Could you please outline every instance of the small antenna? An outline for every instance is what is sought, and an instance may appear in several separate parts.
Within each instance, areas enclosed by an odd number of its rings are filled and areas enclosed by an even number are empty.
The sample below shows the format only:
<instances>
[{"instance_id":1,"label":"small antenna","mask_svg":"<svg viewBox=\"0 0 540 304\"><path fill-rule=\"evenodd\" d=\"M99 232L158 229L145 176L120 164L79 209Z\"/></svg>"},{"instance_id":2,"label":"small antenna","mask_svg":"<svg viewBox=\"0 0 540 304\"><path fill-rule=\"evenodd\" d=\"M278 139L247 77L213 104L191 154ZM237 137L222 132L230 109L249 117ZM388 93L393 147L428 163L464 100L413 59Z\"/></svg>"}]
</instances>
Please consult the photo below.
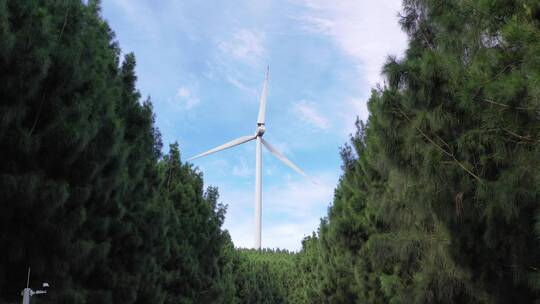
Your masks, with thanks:
<instances>
[{"instance_id":1,"label":"small antenna","mask_svg":"<svg viewBox=\"0 0 540 304\"><path fill-rule=\"evenodd\" d=\"M31 269L30 271L30 266L28 269L27 284L27 289L29 287L29 283L30 273Z\"/></svg>"}]
</instances>

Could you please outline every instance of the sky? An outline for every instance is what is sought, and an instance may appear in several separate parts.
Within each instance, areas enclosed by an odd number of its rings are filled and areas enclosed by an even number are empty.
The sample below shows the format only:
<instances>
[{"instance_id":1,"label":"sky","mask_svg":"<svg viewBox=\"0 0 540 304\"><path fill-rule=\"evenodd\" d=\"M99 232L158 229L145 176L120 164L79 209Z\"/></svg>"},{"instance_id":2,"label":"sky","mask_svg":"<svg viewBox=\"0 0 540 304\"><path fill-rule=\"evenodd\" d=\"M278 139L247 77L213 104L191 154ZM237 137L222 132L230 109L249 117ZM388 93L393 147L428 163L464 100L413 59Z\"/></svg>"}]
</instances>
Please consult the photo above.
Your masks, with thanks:
<instances>
[{"instance_id":1,"label":"sky","mask_svg":"<svg viewBox=\"0 0 540 304\"><path fill-rule=\"evenodd\" d=\"M369 115L366 104L372 88L385 82L379 72L388 55L401 57L407 45L407 38L398 25L401 0L255 0L178 1L174 0L102 0L102 14L114 31L123 53L134 52L137 59L138 88L142 95L151 97L166 153L169 143L178 142L183 160L239 137L255 133L259 100L267 65L270 70L265 139L316 180L317 185L293 171L263 148L263 172L262 247L295 250L301 249L301 240L316 230L331 203L341 172L340 148L354 131L354 122L357 116L366 121ZM203 173L205 185L219 187L220 202L228 206L224 227L228 230L236 247L252 247L254 243L255 142L249 143L195 160L193 164Z\"/></svg>"}]
</instances>

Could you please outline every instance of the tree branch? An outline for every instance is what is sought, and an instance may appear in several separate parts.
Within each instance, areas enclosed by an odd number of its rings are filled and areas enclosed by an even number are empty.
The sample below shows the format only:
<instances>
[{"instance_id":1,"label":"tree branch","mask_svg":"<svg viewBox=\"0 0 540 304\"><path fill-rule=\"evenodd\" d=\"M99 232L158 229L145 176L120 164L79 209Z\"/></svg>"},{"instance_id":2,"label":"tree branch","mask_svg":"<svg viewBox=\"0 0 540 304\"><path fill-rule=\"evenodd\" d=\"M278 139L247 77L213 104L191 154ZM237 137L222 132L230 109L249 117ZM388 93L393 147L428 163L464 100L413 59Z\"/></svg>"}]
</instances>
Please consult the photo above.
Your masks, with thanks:
<instances>
[{"instance_id":1,"label":"tree branch","mask_svg":"<svg viewBox=\"0 0 540 304\"><path fill-rule=\"evenodd\" d=\"M416 130L426 139L437 148L442 152L449 157L465 171L480 183L483 184L483 183L480 177L478 176L473 172L467 168L454 156L454 154L448 151L442 147L438 144L420 129L412 124L412 120L407 116L405 112L400 109L398 109L399 111Z\"/></svg>"},{"instance_id":2,"label":"tree branch","mask_svg":"<svg viewBox=\"0 0 540 304\"><path fill-rule=\"evenodd\" d=\"M512 107L508 105L502 103L496 102L492 100L484 98L482 101L487 102L491 104L497 105L506 108L510 108L520 110L534 110L534 108L528 107Z\"/></svg>"}]
</instances>

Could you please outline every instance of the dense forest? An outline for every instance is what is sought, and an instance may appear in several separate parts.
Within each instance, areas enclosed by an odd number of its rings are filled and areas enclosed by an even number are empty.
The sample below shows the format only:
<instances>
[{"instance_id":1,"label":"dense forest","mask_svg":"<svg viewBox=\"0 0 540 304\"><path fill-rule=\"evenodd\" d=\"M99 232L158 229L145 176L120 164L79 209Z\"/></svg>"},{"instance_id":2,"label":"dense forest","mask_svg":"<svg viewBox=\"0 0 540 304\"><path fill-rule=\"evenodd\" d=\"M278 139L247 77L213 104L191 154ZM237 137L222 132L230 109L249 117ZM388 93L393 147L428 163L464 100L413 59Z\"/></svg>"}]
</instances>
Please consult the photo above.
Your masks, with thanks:
<instances>
[{"instance_id":1,"label":"dense forest","mask_svg":"<svg viewBox=\"0 0 540 304\"><path fill-rule=\"evenodd\" d=\"M315 233L303 240L300 252L237 249L222 226L227 208L219 202L218 188L203 188L203 174L191 164L183 162L178 143L164 149L149 98L143 98L136 88L135 55L122 53L112 31L100 15L100 1L0 0L0 243L0 303L19 303L29 265L32 269L31 286L47 281L54 286L46 296L32 298L32 303L540 303L540 3L536 0L404 0L400 22L410 41L403 58L389 57L382 70L384 82L374 89L368 102L370 119L356 122L357 131L341 149L343 172L328 212Z\"/></svg>"}]
</instances>

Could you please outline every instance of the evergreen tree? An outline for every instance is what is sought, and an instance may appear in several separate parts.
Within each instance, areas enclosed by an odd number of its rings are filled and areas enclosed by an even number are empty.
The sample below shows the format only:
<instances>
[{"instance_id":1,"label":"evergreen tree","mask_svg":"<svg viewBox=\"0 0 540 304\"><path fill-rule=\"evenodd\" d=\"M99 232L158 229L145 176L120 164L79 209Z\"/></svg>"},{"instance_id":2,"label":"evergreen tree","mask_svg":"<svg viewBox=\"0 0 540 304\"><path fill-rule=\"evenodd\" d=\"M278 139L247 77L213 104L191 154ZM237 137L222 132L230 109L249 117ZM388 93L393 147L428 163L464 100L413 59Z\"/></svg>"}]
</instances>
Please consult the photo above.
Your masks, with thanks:
<instances>
[{"instance_id":1,"label":"evergreen tree","mask_svg":"<svg viewBox=\"0 0 540 304\"><path fill-rule=\"evenodd\" d=\"M403 59L390 58L384 68L385 85L374 91L369 102L370 116L367 126L359 125L350 147L343 148L344 171L327 217L321 224L318 237L305 242L304 254L314 255L316 264L306 275L316 280L308 285L314 297L320 297L324 303L504 303L511 302L530 303L538 298L538 282L539 241L534 232L539 196L538 188L539 76L540 7L537 1L439 1L405 0L401 24L411 40ZM317 247L314 251L305 244Z\"/></svg>"},{"instance_id":2,"label":"evergreen tree","mask_svg":"<svg viewBox=\"0 0 540 304\"><path fill-rule=\"evenodd\" d=\"M287 251L265 249L261 250L247 249L238 249L234 264L234 269L236 297L234 303L264 304L279 303L296 303L294 295L296 284L299 278L296 270L294 254Z\"/></svg>"},{"instance_id":3,"label":"evergreen tree","mask_svg":"<svg viewBox=\"0 0 540 304\"><path fill-rule=\"evenodd\" d=\"M168 215L165 239L167 243L163 244L163 254L161 258L163 262L164 278L163 285L167 293L166 303L187 303L212 302L228 291L223 285L227 283L222 281L226 274L222 275L229 258L225 249L231 242L228 234L220 229L224 219L225 207L217 204L218 196L217 189L212 187L203 192L203 185L202 174L194 170L190 164L181 164L180 159L180 154L177 143L170 146L170 153L164 157L160 164L161 180L161 190L164 209Z\"/></svg>"},{"instance_id":4,"label":"evergreen tree","mask_svg":"<svg viewBox=\"0 0 540 304\"><path fill-rule=\"evenodd\" d=\"M98 5L93 2L86 6L79 2L51 3L38 3L34 1L1 1L3 42L0 66L2 87L0 93L2 99L0 142L3 159L0 178L2 198L0 247L5 248L2 252L1 289L3 294L17 295L24 278L26 266L32 266L34 279L38 281L47 279L57 286L59 292L51 295L53 299L63 298L75 303L92 297L106 303L112 294L101 291L99 284L80 288L84 281L92 278L94 270L104 263L110 249L110 242L107 237L112 219L118 219L121 215L117 188L121 181L120 171L124 156L121 150L123 132L115 112L116 87L107 85L117 80L118 47L112 42L112 32L100 18Z\"/></svg>"},{"instance_id":5,"label":"evergreen tree","mask_svg":"<svg viewBox=\"0 0 540 304\"><path fill-rule=\"evenodd\" d=\"M32 285L47 280L54 288L50 293L36 301L55 303L195 303L233 295L226 266L230 264L231 241L226 232L221 230L225 208L217 204L218 192L214 187L203 192L202 175L186 164L181 164L177 144L162 160L160 135L154 124L154 117L150 100L142 101L136 88L135 59L133 54L126 55L120 64L120 50L114 39L114 34L100 16L99 1L84 3L78 1L56 2L22 1L0 1L0 83L0 149L3 161L0 165L0 283L0 301L18 301L28 266L32 267Z\"/></svg>"},{"instance_id":6,"label":"evergreen tree","mask_svg":"<svg viewBox=\"0 0 540 304\"><path fill-rule=\"evenodd\" d=\"M343 171L331 205L317 232L304 240L299 254L278 250L236 250L227 232L222 229L225 211L215 187L204 188L202 172L181 161L179 144L171 144L169 154L161 155L162 144L149 98L143 101L136 87L135 56L129 53L123 58L110 28L100 16L99 1L0 1L0 156L0 303L18 301L28 266L32 267L32 285L48 280L55 289L37 301L44 303L520 303L540 302L540 208L540 144L540 3L534 0L484 1L404 0L401 24L410 39L404 58L389 58L382 71L386 82L374 90L368 104L371 116L365 124L357 120L357 131L342 149Z\"/></svg>"}]
</instances>

